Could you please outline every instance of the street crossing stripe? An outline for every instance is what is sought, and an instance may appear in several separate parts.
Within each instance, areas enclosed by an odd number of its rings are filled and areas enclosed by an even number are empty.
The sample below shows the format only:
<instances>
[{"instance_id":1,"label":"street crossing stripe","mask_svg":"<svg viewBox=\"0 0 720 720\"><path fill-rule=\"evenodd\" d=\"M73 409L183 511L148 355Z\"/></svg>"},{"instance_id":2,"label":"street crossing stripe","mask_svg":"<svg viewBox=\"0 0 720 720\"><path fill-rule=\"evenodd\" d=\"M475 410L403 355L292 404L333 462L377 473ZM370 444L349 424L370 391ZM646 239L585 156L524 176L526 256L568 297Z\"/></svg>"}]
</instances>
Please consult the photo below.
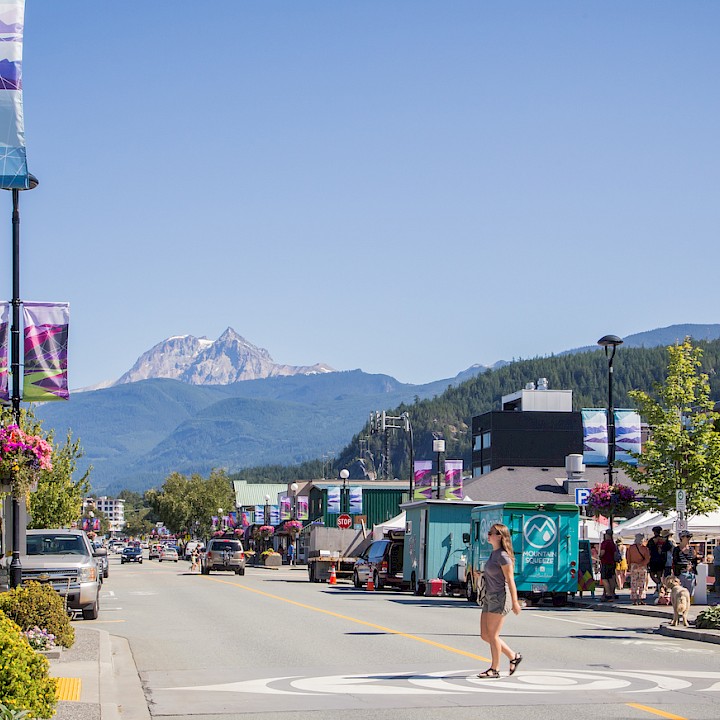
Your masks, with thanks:
<instances>
[{"instance_id":1,"label":"street crossing stripe","mask_svg":"<svg viewBox=\"0 0 720 720\"><path fill-rule=\"evenodd\" d=\"M204 576L206 579L223 584L227 584L240 589L316 612L348 621L390 634L413 640L439 648L460 655L485 662L492 662L489 658L462 650L414 635L395 630L359 619L337 613L321 608L309 605L275 595L236 583L214 577Z\"/></svg>"},{"instance_id":2,"label":"street crossing stripe","mask_svg":"<svg viewBox=\"0 0 720 720\"><path fill-rule=\"evenodd\" d=\"M80 701L81 693L81 678L56 678L57 682L56 693L56 699L60 701Z\"/></svg>"},{"instance_id":3,"label":"street crossing stripe","mask_svg":"<svg viewBox=\"0 0 720 720\"><path fill-rule=\"evenodd\" d=\"M687 718L663 711L658 709L643 705L635 703L627 703L628 706L651 713L670 720L688 720Z\"/></svg>"}]
</instances>

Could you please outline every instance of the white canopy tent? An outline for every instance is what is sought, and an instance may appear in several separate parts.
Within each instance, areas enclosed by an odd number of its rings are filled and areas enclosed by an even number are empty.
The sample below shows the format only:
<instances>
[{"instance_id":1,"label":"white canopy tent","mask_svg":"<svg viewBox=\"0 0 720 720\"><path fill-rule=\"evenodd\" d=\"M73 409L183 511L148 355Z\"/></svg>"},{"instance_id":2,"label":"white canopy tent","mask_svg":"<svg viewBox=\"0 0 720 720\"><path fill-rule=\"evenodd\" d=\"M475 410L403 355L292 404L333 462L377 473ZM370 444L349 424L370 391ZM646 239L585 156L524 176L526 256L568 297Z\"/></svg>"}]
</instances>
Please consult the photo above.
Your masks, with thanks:
<instances>
[{"instance_id":1,"label":"white canopy tent","mask_svg":"<svg viewBox=\"0 0 720 720\"><path fill-rule=\"evenodd\" d=\"M383 539L389 530L405 530L406 524L406 514L403 510L400 514L386 521L385 523L377 524L373 526L372 534L373 540Z\"/></svg>"},{"instance_id":2,"label":"white canopy tent","mask_svg":"<svg viewBox=\"0 0 720 720\"><path fill-rule=\"evenodd\" d=\"M649 538L652 534L652 528L656 526L671 530L675 536L677 532L677 513L673 511L665 515L660 513L646 513L623 524L616 529L615 534L625 539L633 540L636 533L645 533ZM688 518L687 522L688 530L693 533L694 540L706 540L710 538L720 538L720 510L706 515L701 515Z\"/></svg>"},{"instance_id":3,"label":"white canopy tent","mask_svg":"<svg viewBox=\"0 0 720 720\"><path fill-rule=\"evenodd\" d=\"M603 538L604 534L608 527L608 524L599 522L593 518L583 517L581 516L579 520L579 538L590 541L592 543L599 543Z\"/></svg>"}]
</instances>

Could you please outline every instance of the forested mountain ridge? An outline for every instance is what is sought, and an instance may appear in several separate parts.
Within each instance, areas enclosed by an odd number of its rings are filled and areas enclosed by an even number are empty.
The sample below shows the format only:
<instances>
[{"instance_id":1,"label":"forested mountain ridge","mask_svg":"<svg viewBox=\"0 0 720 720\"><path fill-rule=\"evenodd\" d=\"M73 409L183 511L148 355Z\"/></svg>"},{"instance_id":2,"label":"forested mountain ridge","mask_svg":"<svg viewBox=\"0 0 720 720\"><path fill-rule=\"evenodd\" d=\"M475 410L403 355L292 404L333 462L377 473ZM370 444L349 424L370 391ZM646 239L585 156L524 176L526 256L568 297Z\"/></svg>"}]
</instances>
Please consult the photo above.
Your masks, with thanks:
<instances>
[{"instance_id":1,"label":"forested mountain ridge","mask_svg":"<svg viewBox=\"0 0 720 720\"><path fill-rule=\"evenodd\" d=\"M433 459L432 440L436 437L444 437L446 441L446 457L463 458L467 470L471 465L471 417L492 410L499 410L501 397L523 389L528 382L537 382L538 378L547 378L551 389L573 389L573 410L607 406L608 380L607 359L603 350L598 350L516 361L499 368L488 370L430 399L418 400L412 404L403 403L387 412L394 417L409 412L413 428L415 459ZM629 390L640 389L652 393L656 384L665 379L667 364L667 351L665 347L641 348L619 347L614 362L614 404L616 408L632 408L633 404L628 395ZM365 425L338 456L333 466L331 477L341 468L351 469L351 477L362 478L362 469L359 462L361 438L366 443L379 468L382 452L382 436L369 434L369 425ZM244 470L236 476L248 480L272 479L292 477L305 478L317 477L317 462L292 468L271 466ZM696 342L704 350L702 371L709 374L712 398L720 401L720 340ZM409 477L409 457L406 440L402 433L396 431L391 437L392 477Z\"/></svg>"}]
</instances>

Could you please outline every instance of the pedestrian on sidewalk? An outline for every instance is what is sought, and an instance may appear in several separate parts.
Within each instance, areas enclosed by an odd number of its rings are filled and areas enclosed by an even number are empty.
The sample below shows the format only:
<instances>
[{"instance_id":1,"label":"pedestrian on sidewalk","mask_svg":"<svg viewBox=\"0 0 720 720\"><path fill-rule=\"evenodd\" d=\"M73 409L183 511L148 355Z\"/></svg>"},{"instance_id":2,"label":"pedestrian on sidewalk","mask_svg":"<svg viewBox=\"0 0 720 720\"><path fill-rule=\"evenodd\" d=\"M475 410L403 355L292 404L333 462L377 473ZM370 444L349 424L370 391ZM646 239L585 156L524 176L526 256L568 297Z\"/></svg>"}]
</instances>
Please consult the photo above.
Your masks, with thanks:
<instances>
[{"instance_id":1,"label":"pedestrian on sidewalk","mask_svg":"<svg viewBox=\"0 0 720 720\"><path fill-rule=\"evenodd\" d=\"M659 593L667 564L668 554L672 552L672 543L668 540L669 531L663 531L661 526L652 527L653 537L648 540L647 547L650 553L650 561L648 567L651 580L655 583L655 592Z\"/></svg>"},{"instance_id":2,"label":"pedestrian on sidewalk","mask_svg":"<svg viewBox=\"0 0 720 720\"><path fill-rule=\"evenodd\" d=\"M697 567L698 558L695 548L690 545L690 541L693 536L688 530L682 530L679 535L679 545L674 548L673 555L673 572L680 580L682 585L687 589L691 596L693 596L696 583Z\"/></svg>"},{"instance_id":3,"label":"pedestrian on sidewalk","mask_svg":"<svg viewBox=\"0 0 720 720\"><path fill-rule=\"evenodd\" d=\"M627 578L628 564L626 557L626 548L622 541L619 538L616 543L617 548L620 555L620 559L616 564L616 585L618 589L623 589Z\"/></svg>"},{"instance_id":4,"label":"pedestrian on sidewalk","mask_svg":"<svg viewBox=\"0 0 720 720\"><path fill-rule=\"evenodd\" d=\"M645 543L645 536L641 533L635 534L635 543L628 548L626 555L629 567L630 577L630 590L631 600L633 605L646 605L647 577L647 568L650 561L650 552Z\"/></svg>"},{"instance_id":5,"label":"pedestrian on sidewalk","mask_svg":"<svg viewBox=\"0 0 720 720\"><path fill-rule=\"evenodd\" d=\"M613 533L612 529L606 529L600 548L599 556L600 562L600 573L601 579L604 589L604 593L601 602L609 602L613 600L618 599L616 593L616 574L615 570L617 561L616 556L617 552L617 547L613 539Z\"/></svg>"},{"instance_id":6,"label":"pedestrian on sidewalk","mask_svg":"<svg viewBox=\"0 0 720 720\"><path fill-rule=\"evenodd\" d=\"M720 542L716 541L712 556L713 558L713 563L714 577L713 590L718 593L720 593Z\"/></svg>"},{"instance_id":7,"label":"pedestrian on sidewalk","mask_svg":"<svg viewBox=\"0 0 720 720\"><path fill-rule=\"evenodd\" d=\"M485 592L481 602L481 616L480 620L481 638L490 645L491 655L491 667L477 676L481 679L500 678L499 667L501 653L510 659L509 675L513 675L523 658L521 654L514 652L499 636L506 615L512 610L515 615L519 614L521 609L518 598L514 577L514 556L509 529L504 524L496 523L491 526L488 532L488 541L493 549L486 563L482 576Z\"/></svg>"}]
</instances>

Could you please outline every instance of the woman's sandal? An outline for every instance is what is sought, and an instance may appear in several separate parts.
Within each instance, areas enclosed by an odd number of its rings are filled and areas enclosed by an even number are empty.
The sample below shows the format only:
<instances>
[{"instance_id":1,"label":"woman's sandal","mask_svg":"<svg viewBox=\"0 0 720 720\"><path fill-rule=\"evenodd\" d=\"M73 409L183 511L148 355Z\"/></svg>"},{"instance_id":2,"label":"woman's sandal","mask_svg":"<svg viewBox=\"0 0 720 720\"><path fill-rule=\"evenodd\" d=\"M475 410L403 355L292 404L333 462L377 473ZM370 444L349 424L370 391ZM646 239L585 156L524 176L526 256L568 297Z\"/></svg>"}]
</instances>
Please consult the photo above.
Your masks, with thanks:
<instances>
[{"instance_id":1,"label":"woman's sandal","mask_svg":"<svg viewBox=\"0 0 720 720\"><path fill-rule=\"evenodd\" d=\"M516 653L515 657L510 661L510 667L509 674L510 676L514 674L518 665L522 662L523 657L520 653Z\"/></svg>"},{"instance_id":2,"label":"woman's sandal","mask_svg":"<svg viewBox=\"0 0 720 720\"><path fill-rule=\"evenodd\" d=\"M477 675L478 678L484 678L482 679L489 678L496 679L500 677L500 674L498 670L490 668L485 671Z\"/></svg>"}]
</instances>

